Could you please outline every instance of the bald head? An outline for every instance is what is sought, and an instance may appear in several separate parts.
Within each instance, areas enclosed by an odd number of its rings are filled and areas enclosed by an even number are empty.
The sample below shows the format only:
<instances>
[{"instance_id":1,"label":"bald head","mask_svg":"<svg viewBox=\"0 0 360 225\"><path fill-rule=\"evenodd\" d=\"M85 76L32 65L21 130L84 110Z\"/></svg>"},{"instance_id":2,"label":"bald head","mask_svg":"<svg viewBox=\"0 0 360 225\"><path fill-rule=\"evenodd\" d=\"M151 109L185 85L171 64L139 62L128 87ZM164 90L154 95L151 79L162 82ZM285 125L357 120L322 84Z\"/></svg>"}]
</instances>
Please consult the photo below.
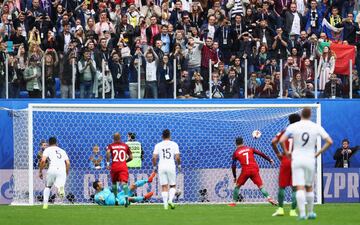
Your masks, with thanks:
<instances>
[{"instance_id":1,"label":"bald head","mask_svg":"<svg viewBox=\"0 0 360 225\"><path fill-rule=\"evenodd\" d=\"M304 119L310 119L311 115L311 108L307 107L306 107L302 110L301 117Z\"/></svg>"},{"instance_id":2,"label":"bald head","mask_svg":"<svg viewBox=\"0 0 360 225\"><path fill-rule=\"evenodd\" d=\"M114 141L116 142L120 141L121 137L119 133L115 133L113 136Z\"/></svg>"}]
</instances>

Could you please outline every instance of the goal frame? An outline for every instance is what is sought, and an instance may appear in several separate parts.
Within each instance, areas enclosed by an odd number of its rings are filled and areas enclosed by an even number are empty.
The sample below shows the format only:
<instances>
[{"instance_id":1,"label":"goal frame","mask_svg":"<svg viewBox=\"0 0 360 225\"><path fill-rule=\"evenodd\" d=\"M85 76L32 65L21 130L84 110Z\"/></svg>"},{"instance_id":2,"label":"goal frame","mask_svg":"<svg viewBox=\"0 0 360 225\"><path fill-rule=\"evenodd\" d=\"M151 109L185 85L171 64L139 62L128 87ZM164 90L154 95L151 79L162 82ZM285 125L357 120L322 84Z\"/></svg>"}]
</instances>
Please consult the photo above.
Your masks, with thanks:
<instances>
[{"instance_id":1,"label":"goal frame","mask_svg":"<svg viewBox=\"0 0 360 225\"><path fill-rule=\"evenodd\" d=\"M34 192L34 178L33 157L34 153L33 148L33 112L40 111L63 112L75 112L70 109L76 109L77 112L107 112L111 113L122 112L140 112L143 110L150 112L161 112L161 109L165 109L173 108L175 112L180 112L187 108L195 109L208 108L203 110L205 113L210 108L219 110L222 108L230 109L253 108L281 108L308 107L316 109L316 123L321 125L321 104L319 103L298 104L294 103L290 104L285 103L283 104L243 104L239 103L233 104L226 103L222 104L175 104L177 103L159 104L146 103L140 104L99 104L91 103L93 104L59 103L28 103L28 159L29 161L28 168L29 188L28 186L29 196L29 205L34 205L34 194L29 194ZM322 156L320 155L316 160L317 165L316 170L317 175L316 180L316 190L317 204L323 204L322 185ZM318 136L317 145L317 151L321 150L321 138ZM89 109L89 107L92 111L87 110L79 111L79 108ZM68 110L64 110L65 107Z\"/></svg>"}]
</instances>

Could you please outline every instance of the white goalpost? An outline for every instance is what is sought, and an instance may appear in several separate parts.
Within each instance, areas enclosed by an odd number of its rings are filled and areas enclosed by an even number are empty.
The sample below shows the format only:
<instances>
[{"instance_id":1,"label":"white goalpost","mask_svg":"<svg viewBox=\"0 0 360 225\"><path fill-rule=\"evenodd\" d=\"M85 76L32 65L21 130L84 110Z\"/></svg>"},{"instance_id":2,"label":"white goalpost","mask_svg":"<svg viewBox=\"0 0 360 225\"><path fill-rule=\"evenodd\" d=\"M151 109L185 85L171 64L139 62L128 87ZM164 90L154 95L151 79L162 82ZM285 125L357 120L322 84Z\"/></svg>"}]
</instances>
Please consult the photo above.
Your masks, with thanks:
<instances>
[{"instance_id":1,"label":"white goalpost","mask_svg":"<svg viewBox=\"0 0 360 225\"><path fill-rule=\"evenodd\" d=\"M68 153L71 163L70 173L67 179L65 190L68 200L64 203L90 204L94 193L92 182L96 180L102 180L106 186L110 185L110 179L109 172L103 167L99 169L91 168L90 156L94 145L99 145L101 155L105 156L105 147L112 142L112 135L116 132L121 133L122 141L127 142L126 136L128 132L136 133L137 140L141 143L144 150L144 158L141 168L129 168L129 183L142 179L147 179L152 170L151 159L153 148L157 142L161 141L161 133L163 129L170 129L172 133L172 139L178 143L182 157L182 173L177 175L177 187L182 193L176 201L183 203L222 203L231 201L233 186L231 168L231 157L235 147L234 141L236 137L240 136L244 137L245 144L253 147L265 153L275 161L274 167L260 157L256 158L265 187L272 196L276 197L278 186L278 175L279 163L271 147L271 139L288 125L288 116L293 113L299 113L303 107L310 107L312 111L312 121L321 124L321 104L29 104L28 109L14 112L13 123L14 147L14 205L32 205L41 203L44 183L38 176L38 161L37 154L41 140L46 140L51 136L55 136L58 140L58 145ZM249 180L240 191L244 203L262 203L266 201L253 183ZM137 190L137 194L141 195L150 191L154 191L154 195L150 202L154 203L161 202L160 187L156 176L152 184L147 184ZM322 192L321 157L317 158L317 177L315 185L316 203L322 203ZM261 138L255 139L251 136L253 130L260 130L262 134ZM289 188L286 193L285 201L290 201L291 195ZM319 137L317 149L321 148L321 141Z\"/></svg>"}]
</instances>

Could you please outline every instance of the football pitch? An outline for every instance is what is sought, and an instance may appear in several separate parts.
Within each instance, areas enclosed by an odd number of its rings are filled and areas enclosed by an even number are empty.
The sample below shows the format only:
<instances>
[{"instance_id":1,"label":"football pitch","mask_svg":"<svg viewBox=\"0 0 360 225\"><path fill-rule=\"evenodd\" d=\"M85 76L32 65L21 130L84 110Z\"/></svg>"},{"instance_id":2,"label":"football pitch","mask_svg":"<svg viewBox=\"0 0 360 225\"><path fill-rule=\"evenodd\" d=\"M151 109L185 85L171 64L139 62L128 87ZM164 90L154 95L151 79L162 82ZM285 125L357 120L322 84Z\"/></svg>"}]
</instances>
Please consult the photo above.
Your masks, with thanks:
<instances>
[{"instance_id":1,"label":"football pitch","mask_svg":"<svg viewBox=\"0 0 360 225\"><path fill-rule=\"evenodd\" d=\"M293 217L286 215L282 217L272 217L271 215L277 208L269 205L239 205L236 207L229 207L226 205L177 205L175 210L164 210L161 205L133 205L128 208L121 207L89 206L55 206L49 205L49 210L44 210L39 206L0 206L0 225L13 225L18 224L25 225L29 224L40 225L92 225L96 224L105 225L183 225L230 225L234 224L253 225L311 224L322 225L351 225L360 224L359 214L360 210L360 204L334 204L316 205L315 210L318 216L317 220L298 221ZM287 214L290 206L287 205L285 209Z\"/></svg>"}]
</instances>

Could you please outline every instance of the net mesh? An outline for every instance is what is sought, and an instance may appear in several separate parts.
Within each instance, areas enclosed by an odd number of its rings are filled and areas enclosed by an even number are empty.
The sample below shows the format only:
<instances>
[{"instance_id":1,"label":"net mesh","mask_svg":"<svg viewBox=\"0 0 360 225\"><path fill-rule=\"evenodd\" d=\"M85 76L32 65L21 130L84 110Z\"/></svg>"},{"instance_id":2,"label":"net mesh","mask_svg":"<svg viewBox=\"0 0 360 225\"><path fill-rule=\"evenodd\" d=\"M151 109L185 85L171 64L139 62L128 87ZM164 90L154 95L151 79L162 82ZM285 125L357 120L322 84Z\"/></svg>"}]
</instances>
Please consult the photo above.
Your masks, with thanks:
<instances>
[{"instance_id":1,"label":"net mesh","mask_svg":"<svg viewBox=\"0 0 360 225\"><path fill-rule=\"evenodd\" d=\"M112 142L112 135L116 132L120 132L122 139L126 141L126 133L131 132L136 133L136 139L141 143L144 150L144 158L141 169L130 169L129 183L142 179L146 179L151 172L152 167L151 162L153 148L161 139L162 130L170 129L172 133L172 139L179 144L182 160L182 173L177 175L177 187L182 193L177 201L188 203L206 202L213 203L231 201L233 186L231 168L231 157L235 147L234 141L236 137L243 136L246 145L256 148L271 157L275 162L275 166L271 166L268 162L260 157L256 156L265 188L272 196L276 197L278 188L278 174L279 162L271 148L271 140L276 134L287 126L289 114L300 112L302 106L296 107L241 107L217 108L209 107L171 107L135 108L117 107L107 110L97 106L75 107L70 108L65 105L61 107L52 108L51 104L44 108L34 109L33 113L34 183L34 197L35 203L41 201L41 197L44 186L44 181L38 178L38 164L36 158L40 141L56 135L60 147L67 151L71 162L71 171L66 184L66 194L72 194L76 203L91 203L91 196L94 192L92 182L97 179L103 181L105 186L110 185L109 171L103 168L97 170L91 168L90 156L94 145L99 145L101 154L105 157L105 147ZM15 192L14 203L27 203L29 198L28 187L29 183L28 170L28 112L18 112L14 119L15 157L14 168ZM240 190L244 202L266 202L261 193L250 180ZM150 191L155 192L152 202L159 202L161 198L161 191L157 177L152 184L147 184L137 190L137 195L142 195ZM254 139L251 135L254 130L261 130L262 136L258 139ZM316 122L316 108L313 108L312 120ZM290 190L287 190L285 201L290 201Z\"/></svg>"}]
</instances>

